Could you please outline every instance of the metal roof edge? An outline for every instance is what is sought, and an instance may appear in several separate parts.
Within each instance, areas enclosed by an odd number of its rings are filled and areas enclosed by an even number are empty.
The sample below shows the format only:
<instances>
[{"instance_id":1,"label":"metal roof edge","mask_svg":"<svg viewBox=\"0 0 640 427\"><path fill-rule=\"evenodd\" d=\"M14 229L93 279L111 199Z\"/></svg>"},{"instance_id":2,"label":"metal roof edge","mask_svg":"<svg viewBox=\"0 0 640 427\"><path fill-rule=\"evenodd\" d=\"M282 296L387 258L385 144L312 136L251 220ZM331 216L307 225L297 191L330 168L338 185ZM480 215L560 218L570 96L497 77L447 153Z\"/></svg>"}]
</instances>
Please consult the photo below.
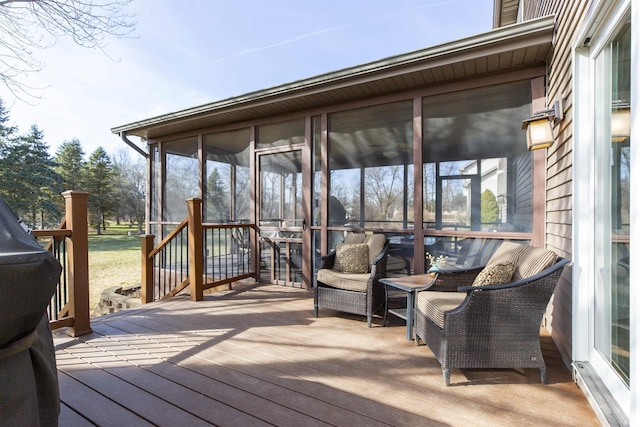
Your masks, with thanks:
<instances>
[{"instance_id":1,"label":"metal roof edge","mask_svg":"<svg viewBox=\"0 0 640 427\"><path fill-rule=\"evenodd\" d=\"M255 102L261 102L269 98L275 99L280 98L284 99L290 95L348 80L355 80L363 76L381 73L396 68L400 69L406 66L487 46L497 44L511 40L532 37L548 33L552 38L555 25L555 16L551 15L545 17L501 27L476 35L418 50L323 74L217 101L115 127L111 128L112 133L119 134L168 122L214 112L228 107Z\"/></svg>"}]
</instances>

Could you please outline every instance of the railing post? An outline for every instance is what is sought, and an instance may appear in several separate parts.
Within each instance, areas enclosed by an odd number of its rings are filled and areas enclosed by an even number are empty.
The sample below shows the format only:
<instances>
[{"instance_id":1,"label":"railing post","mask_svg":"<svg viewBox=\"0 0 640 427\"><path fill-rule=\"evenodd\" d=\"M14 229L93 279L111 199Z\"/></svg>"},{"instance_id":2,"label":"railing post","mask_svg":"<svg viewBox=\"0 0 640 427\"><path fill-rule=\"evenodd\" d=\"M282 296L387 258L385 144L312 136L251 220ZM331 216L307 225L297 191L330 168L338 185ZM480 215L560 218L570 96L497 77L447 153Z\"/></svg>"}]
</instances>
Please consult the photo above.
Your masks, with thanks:
<instances>
[{"instance_id":1,"label":"railing post","mask_svg":"<svg viewBox=\"0 0 640 427\"><path fill-rule=\"evenodd\" d=\"M154 235L142 235L141 240L141 303L146 304L154 301L153 282L153 259L149 259L149 254L154 248Z\"/></svg>"},{"instance_id":2,"label":"railing post","mask_svg":"<svg viewBox=\"0 0 640 427\"><path fill-rule=\"evenodd\" d=\"M66 227L72 231L70 242L67 246L68 253L67 257L68 269L69 314L73 319L73 325L71 329L71 336L78 336L92 332L90 324L89 295L88 234L87 199L90 193L70 190L61 194L65 197Z\"/></svg>"},{"instance_id":3,"label":"railing post","mask_svg":"<svg viewBox=\"0 0 640 427\"><path fill-rule=\"evenodd\" d=\"M199 301L203 300L203 249L202 216L202 199L198 198L192 198L187 200L188 210L188 253L190 289L190 297L192 301Z\"/></svg>"}]
</instances>

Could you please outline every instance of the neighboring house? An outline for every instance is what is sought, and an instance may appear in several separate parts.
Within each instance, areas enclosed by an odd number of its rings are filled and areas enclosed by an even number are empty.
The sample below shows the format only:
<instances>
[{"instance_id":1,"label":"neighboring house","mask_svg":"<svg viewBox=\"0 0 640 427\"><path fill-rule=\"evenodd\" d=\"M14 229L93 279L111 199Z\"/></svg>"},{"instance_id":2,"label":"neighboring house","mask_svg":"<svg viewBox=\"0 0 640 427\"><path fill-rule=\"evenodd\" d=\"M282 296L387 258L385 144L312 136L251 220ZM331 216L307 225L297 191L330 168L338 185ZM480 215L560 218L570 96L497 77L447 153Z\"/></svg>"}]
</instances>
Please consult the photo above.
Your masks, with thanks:
<instances>
[{"instance_id":1,"label":"neighboring house","mask_svg":"<svg viewBox=\"0 0 640 427\"><path fill-rule=\"evenodd\" d=\"M638 335L639 290L640 272L629 260L638 258L640 191L637 186L638 142L637 88L638 52L640 13L631 1L495 0L494 30L476 36L113 128L131 146L128 136L142 137L148 145L149 171L147 232L162 237L186 216L185 198L202 197L206 222L249 222L257 225L263 254L269 253L268 246L281 244L280 255L293 263L262 263L282 285L310 287L316 256L329 250L346 230L376 231L413 238L414 252L422 254L433 246L453 247L460 238L510 239L547 247L575 262L558 286L545 321L568 367L573 365L577 380L605 425L640 419L640 392L637 377L639 345L632 338ZM554 122L555 143L545 150L527 151L522 122L538 111L548 109L557 101L563 118ZM499 224L490 231L483 228L479 211L483 181L494 180L500 208ZM424 270L424 256L413 259L414 271Z\"/></svg>"}]
</instances>

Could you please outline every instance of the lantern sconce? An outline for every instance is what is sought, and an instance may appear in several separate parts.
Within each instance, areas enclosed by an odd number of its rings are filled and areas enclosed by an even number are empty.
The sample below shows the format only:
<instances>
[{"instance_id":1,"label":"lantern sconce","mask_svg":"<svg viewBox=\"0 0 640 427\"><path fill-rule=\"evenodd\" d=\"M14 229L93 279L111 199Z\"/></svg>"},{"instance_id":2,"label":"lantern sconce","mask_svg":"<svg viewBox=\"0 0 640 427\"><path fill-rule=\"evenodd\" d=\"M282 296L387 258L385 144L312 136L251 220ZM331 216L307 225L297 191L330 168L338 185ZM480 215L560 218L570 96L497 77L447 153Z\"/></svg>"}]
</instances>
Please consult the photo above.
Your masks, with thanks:
<instances>
[{"instance_id":1,"label":"lantern sconce","mask_svg":"<svg viewBox=\"0 0 640 427\"><path fill-rule=\"evenodd\" d=\"M625 101L617 100L612 102L611 123L610 122L612 142L623 142L628 139L630 135L631 115L630 104Z\"/></svg>"},{"instance_id":2,"label":"lantern sconce","mask_svg":"<svg viewBox=\"0 0 640 427\"><path fill-rule=\"evenodd\" d=\"M527 146L529 150L536 150L550 147L554 141L553 127L555 122L561 121L563 118L562 106L560 101L556 100L553 104L551 108L537 112L530 118L524 120L522 124L522 129L526 129Z\"/></svg>"}]
</instances>

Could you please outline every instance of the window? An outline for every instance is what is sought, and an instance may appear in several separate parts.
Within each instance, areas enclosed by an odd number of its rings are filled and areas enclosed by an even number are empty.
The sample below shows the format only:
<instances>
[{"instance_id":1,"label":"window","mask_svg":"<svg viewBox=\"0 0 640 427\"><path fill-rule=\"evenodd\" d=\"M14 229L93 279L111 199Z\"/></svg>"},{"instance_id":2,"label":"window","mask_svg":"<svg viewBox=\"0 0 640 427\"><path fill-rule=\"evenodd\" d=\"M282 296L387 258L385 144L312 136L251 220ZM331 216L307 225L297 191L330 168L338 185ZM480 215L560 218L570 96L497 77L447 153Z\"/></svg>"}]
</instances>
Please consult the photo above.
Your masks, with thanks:
<instances>
[{"instance_id":1,"label":"window","mask_svg":"<svg viewBox=\"0 0 640 427\"><path fill-rule=\"evenodd\" d=\"M409 203L413 198L407 196L407 192L412 195L413 152L412 101L404 101L330 114L329 119L329 226L348 226L384 229L405 229L412 221L413 208Z\"/></svg>"},{"instance_id":2,"label":"window","mask_svg":"<svg viewBox=\"0 0 640 427\"><path fill-rule=\"evenodd\" d=\"M249 147L250 137L249 128L237 130L204 135L205 176L203 189L205 212L205 221L222 223L232 221L248 221L250 201L246 191L250 184L249 164L250 160Z\"/></svg>"},{"instance_id":3,"label":"window","mask_svg":"<svg viewBox=\"0 0 640 427\"><path fill-rule=\"evenodd\" d=\"M631 82L631 27L628 21L596 59L596 95L595 115L602 120L596 120L595 137L596 166L595 213L597 218L595 236L596 257L595 262L596 298L595 347L625 383L630 384L630 315L629 282L630 264L629 254L630 246L630 178L631 168L630 145L631 141L629 129ZM627 123L621 126L620 121Z\"/></svg>"},{"instance_id":4,"label":"window","mask_svg":"<svg viewBox=\"0 0 640 427\"><path fill-rule=\"evenodd\" d=\"M531 115L531 90L529 81L512 83L423 98L423 207L424 229L468 231L500 231L531 232L533 219L532 198L532 157L527 150L521 126L522 119Z\"/></svg>"},{"instance_id":5,"label":"window","mask_svg":"<svg viewBox=\"0 0 640 427\"><path fill-rule=\"evenodd\" d=\"M257 129L257 149L292 146L300 144L304 144L305 128L304 119L297 119L290 121L259 126Z\"/></svg>"},{"instance_id":6,"label":"window","mask_svg":"<svg viewBox=\"0 0 640 427\"><path fill-rule=\"evenodd\" d=\"M195 197L199 197L199 184L198 149L197 136L188 138L166 142L162 144L162 148L165 155L165 167L166 175L164 189L164 216L163 220L167 222L181 222L187 215L187 209L186 200Z\"/></svg>"}]
</instances>

